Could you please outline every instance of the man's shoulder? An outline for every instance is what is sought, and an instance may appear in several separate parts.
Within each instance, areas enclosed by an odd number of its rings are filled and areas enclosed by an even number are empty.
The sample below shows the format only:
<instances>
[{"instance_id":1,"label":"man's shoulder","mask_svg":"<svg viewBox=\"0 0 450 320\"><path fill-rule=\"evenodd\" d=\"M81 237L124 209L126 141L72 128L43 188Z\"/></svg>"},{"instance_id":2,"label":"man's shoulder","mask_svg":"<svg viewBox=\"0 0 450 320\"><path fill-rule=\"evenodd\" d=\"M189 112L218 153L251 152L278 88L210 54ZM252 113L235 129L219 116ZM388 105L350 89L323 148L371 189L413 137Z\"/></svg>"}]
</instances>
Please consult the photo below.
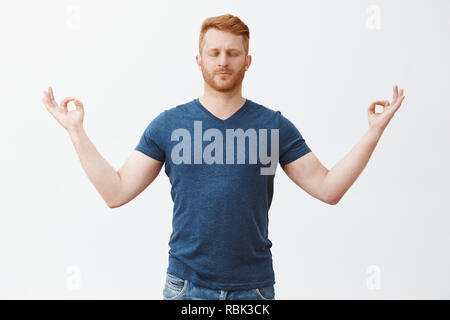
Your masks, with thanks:
<instances>
[{"instance_id":1,"label":"man's shoulder","mask_svg":"<svg viewBox=\"0 0 450 320\"><path fill-rule=\"evenodd\" d=\"M191 101L171 106L173 107L166 107L163 111L167 117L174 117L187 115L185 114L188 113L192 112L192 109L194 101L193 98Z\"/></svg>"},{"instance_id":2,"label":"man's shoulder","mask_svg":"<svg viewBox=\"0 0 450 320\"><path fill-rule=\"evenodd\" d=\"M281 113L276 107L269 107L265 105L256 102L252 100L250 100L253 108L256 114L257 114L262 118L274 120L278 120Z\"/></svg>"},{"instance_id":3,"label":"man's shoulder","mask_svg":"<svg viewBox=\"0 0 450 320\"><path fill-rule=\"evenodd\" d=\"M268 113L269 114L276 114L278 111L273 107L269 107L265 105L258 103L252 100L250 100L252 104L253 105L257 108L258 108L259 111Z\"/></svg>"}]
</instances>

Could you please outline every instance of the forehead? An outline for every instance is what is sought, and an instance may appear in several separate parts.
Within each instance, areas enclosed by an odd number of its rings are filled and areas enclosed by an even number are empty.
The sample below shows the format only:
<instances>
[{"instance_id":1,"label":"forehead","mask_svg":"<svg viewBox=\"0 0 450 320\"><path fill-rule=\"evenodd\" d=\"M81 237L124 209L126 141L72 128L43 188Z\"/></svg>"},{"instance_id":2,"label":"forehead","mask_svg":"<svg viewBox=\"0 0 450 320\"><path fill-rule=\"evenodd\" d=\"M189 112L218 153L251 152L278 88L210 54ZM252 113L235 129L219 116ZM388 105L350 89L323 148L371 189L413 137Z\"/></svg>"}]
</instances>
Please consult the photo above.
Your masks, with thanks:
<instances>
[{"instance_id":1,"label":"forehead","mask_svg":"<svg viewBox=\"0 0 450 320\"><path fill-rule=\"evenodd\" d=\"M226 32L212 28L205 33L204 40L204 49L208 50L213 49L218 49L218 50L222 49L233 50L231 49L241 50L243 47L242 35L236 35L229 32Z\"/></svg>"}]
</instances>

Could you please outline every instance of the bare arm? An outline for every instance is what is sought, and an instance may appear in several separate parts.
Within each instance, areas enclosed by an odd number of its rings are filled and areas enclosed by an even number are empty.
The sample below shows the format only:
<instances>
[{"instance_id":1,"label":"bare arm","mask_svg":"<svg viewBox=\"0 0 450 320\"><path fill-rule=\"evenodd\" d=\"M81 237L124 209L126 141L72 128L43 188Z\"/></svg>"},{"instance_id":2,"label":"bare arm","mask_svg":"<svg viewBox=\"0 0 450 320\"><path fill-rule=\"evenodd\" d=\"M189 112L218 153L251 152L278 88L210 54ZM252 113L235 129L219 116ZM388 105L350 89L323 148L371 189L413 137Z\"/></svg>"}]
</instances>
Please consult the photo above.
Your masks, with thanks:
<instances>
[{"instance_id":1,"label":"bare arm","mask_svg":"<svg viewBox=\"0 0 450 320\"><path fill-rule=\"evenodd\" d=\"M101 155L86 134L83 128L69 132L72 141L82 166L90 181L95 187L109 207L112 207L115 203L119 193L120 193L120 178L118 174L106 160Z\"/></svg>"},{"instance_id":2,"label":"bare arm","mask_svg":"<svg viewBox=\"0 0 450 320\"><path fill-rule=\"evenodd\" d=\"M317 157L311 152L292 162L286 165L284 169L289 178L295 182L300 187L314 197L328 204L336 204L351 186L365 167L379 139L377 133L369 130L347 155L343 158L330 170L323 166Z\"/></svg>"},{"instance_id":3,"label":"bare arm","mask_svg":"<svg viewBox=\"0 0 450 320\"><path fill-rule=\"evenodd\" d=\"M370 105L368 110L369 118L369 129L347 155L343 158L330 170L323 166L317 157L311 152L284 166L284 170L290 179L312 196L324 202L332 205L337 204L361 173L367 164L385 128L403 101L403 89L398 94L398 88L394 85L394 98L391 105L387 100L374 102ZM374 112L376 104L384 106L383 112L378 114Z\"/></svg>"},{"instance_id":4,"label":"bare arm","mask_svg":"<svg viewBox=\"0 0 450 320\"><path fill-rule=\"evenodd\" d=\"M109 207L114 208L124 205L133 199L143 191L158 175L162 166L163 162L157 160L149 157L141 152L134 150L121 168L117 171L105 160L97 150L86 134L84 130L74 131L69 133L82 166L88 177Z\"/></svg>"},{"instance_id":5,"label":"bare arm","mask_svg":"<svg viewBox=\"0 0 450 320\"><path fill-rule=\"evenodd\" d=\"M119 169L118 174L120 178L120 191L115 203L112 207L117 207L127 203L133 199L152 183L159 173L164 163L164 162L154 159L134 149L125 164Z\"/></svg>"},{"instance_id":6,"label":"bare arm","mask_svg":"<svg viewBox=\"0 0 450 320\"><path fill-rule=\"evenodd\" d=\"M71 97L63 99L59 107L54 98L52 90L50 87L48 92L44 92L44 96L43 101L48 110L68 132L76 151L82 166L88 177L109 207L114 208L122 205L128 202L134 198L146 188L157 176L162 166L163 162L151 158L135 150L132 153L120 170L116 171L101 155L88 137L83 128L82 123L84 115L84 108L81 102L75 98ZM67 111L67 102L74 101L77 110Z\"/></svg>"}]
</instances>

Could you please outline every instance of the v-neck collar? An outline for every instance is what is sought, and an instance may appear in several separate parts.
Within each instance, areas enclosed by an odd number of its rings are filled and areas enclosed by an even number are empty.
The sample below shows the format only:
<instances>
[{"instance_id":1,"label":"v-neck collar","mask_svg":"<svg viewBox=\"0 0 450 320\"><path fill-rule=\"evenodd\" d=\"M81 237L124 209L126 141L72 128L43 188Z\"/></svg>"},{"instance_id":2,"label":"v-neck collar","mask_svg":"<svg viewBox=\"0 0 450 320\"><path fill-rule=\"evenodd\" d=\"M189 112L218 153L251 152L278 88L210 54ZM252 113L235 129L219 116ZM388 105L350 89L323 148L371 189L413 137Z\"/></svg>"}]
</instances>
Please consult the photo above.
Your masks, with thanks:
<instances>
[{"instance_id":1,"label":"v-neck collar","mask_svg":"<svg viewBox=\"0 0 450 320\"><path fill-rule=\"evenodd\" d=\"M230 116L229 117L225 119L221 119L217 117L204 107L199 100L199 98L195 98L194 100L196 105L208 116L214 120L217 121L221 123L225 123L231 121L241 114L247 109L249 104L251 100L250 99L246 99L245 103L236 111Z\"/></svg>"}]
</instances>

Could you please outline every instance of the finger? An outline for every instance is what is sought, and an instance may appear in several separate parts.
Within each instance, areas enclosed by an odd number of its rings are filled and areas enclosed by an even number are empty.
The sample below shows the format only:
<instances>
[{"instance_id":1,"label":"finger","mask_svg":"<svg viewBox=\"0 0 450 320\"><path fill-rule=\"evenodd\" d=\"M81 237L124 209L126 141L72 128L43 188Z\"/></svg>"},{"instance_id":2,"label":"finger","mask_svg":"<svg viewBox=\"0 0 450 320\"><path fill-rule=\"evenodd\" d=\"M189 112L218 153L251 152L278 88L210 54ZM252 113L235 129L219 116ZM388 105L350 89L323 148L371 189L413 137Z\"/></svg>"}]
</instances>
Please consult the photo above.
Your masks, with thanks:
<instances>
[{"instance_id":1,"label":"finger","mask_svg":"<svg viewBox=\"0 0 450 320\"><path fill-rule=\"evenodd\" d=\"M389 110L390 108L391 110L391 105L389 101L390 100L386 100L384 101L385 103L383 107L383 109L381 113L385 113L384 112Z\"/></svg>"},{"instance_id":2,"label":"finger","mask_svg":"<svg viewBox=\"0 0 450 320\"><path fill-rule=\"evenodd\" d=\"M394 85L393 94L393 101L397 101L396 100L398 96L398 86L396 85Z\"/></svg>"},{"instance_id":3,"label":"finger","mask_svg":"<svg viewBox=\"0 0 450 320\"><path fill-rule=\"evenodd\" d=\"M75 104L77 110L84 111L84 107L81 101L75 98L74 100L74 104Z\"/></svg>"},{"instance_id":4,"label":"finger","mask_svg":"<svg viewBox=\"0 0 450 320\"><path fill-rule=\"evenodd\" d=\"M402 88L399 92L397 99L397 101L395 101L396 104L400 102L401 97L404 96L403 91L403 90Z\"/></svg>"},{"instance_id":5,"label":"finger","mask_svg":"<svg viewBox=\"0 0 450 320\"><path fill-rule=\"evenodd\" d=\"M400 99L403 95L404 97L404 91L402 88L399 93L398 93L396 97L393 101L393 104L397 104L397 103Z\"/></svg>"},{"instance_id":6,"label":"finger","mask_svg":"<svg viewBox=\"0 0 450 320\"><path fill-rule=\"evenodd\" d=\"M50 101L55 105L57 106L57 103L54 97L53 93L53 89L49 86L48 90L49 96Z\"/></svg>"},{"instance_id":7,"label":"finger","mask_svg":"<svg viewBox=\"0 0 450 320\"><path fill-rule=\"evenodd\" d=\"M67 97L65 98L61 101L60 106L62 108L66 111L68 111L67 106L68 102L72 101L76 98L72 97Z\"/></svg>"},{"instance_id":8,"label":"finger","mask_svg":"<svg viewBox=\"0 0 450 320\"><path fill-rule=\"evenodd\" d=\"M43 96L42 101L47 108L48 110L50 107L49 102L46 96L44 94L44 98Z\"/></svg>"},{"instance_id":9,"label":"finger","mask_svg":"<svg viewBox=\"0 0 450 320\"><path fill-rule=\"evenodd\" d=\"M399 96L397 103L394 106L394 112L396 112L398 110L401 105L401 104L405 97L403 94L400 98Z\"/></svg>"},{"instance_id":10,"label":"finger","mask_svg":"<svg viewBox=\"0 0 450 320\"><path fill-rule=\"evenodd\" d=\"M48 93L48 92L44 90L43 93L43 98L49 99L47 98L49 98Z\"/></svg>"},{"instance_id":11,"label":"finger","mask_svg":"<svg viewBox=\"0 0 450 320\"><path fill-rule=\"evenodd\" d=\"M51 99L50 93L47 91L43 91L43 94L46 99L49 106L49 107L54 108L58 107L58 104L57 103L53 103Z\"/></svg>"},{"instance_id":12,"label":"finger","mask_svg":"<svg viewBox=\"0 0 450 320\"><path fill-rule=\"evenodd\" d=\"M53 114L53 112L55 108L56 107L52 106L50 102L46 96L45 95L42 99L42 101L47 110L52 114Z\"/></svg>"},{"instance_id":13,"label":"finger","mask_svg":"<svg viewBox=\"0 0 450 320\"><path fill-rule=\"evenodd\" d=\"M385 107L389 105L389 101L387 100L378 100L380 101L375 101L371 103L368 109L368 110L369 115L375 113L375 106L378 105L383 105L381 106Z\"/></svg>"}]
</instances>

